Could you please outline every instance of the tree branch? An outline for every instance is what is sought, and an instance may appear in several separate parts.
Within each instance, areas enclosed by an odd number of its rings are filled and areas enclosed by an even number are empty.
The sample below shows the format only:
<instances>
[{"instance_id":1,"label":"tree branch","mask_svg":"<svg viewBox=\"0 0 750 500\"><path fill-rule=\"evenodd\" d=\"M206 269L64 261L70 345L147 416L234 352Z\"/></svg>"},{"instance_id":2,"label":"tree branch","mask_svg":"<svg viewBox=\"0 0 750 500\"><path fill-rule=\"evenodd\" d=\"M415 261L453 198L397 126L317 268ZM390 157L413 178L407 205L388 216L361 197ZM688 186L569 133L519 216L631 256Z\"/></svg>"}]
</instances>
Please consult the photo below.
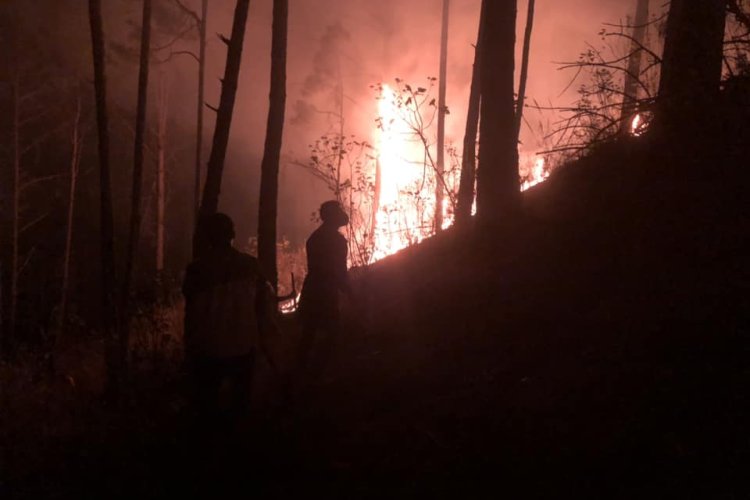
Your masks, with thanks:
<instances>
[{"instance_id":1,"label":"tree branch","mask_svg":"<svg viewBox=\"0 0 750 500\"><path fill-rule=\"evenodd\" d=\"M200 16L193 10L188 7L180 0L174 0L174 3L186 14L192 18L195 22L197 26L201 26L202 20Z\"/></svg>"}]
</instances>

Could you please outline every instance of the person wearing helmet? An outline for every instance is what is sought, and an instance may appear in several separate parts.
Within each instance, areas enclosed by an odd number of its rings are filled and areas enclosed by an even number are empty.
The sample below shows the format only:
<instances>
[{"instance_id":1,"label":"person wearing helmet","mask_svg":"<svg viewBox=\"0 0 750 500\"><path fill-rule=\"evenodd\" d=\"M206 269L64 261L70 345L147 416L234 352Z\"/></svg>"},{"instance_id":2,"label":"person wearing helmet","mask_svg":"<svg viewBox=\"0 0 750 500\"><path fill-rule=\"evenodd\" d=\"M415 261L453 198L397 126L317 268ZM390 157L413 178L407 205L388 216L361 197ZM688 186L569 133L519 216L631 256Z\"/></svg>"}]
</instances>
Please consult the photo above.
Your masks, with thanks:
<instances>
[{"instance_id":1,"label":"person wearing helmet","mask_svg":"<svg viewBox=\"0 0 750 500\"><path fill-rule=\"evenodd\" d=\"M247 410L259 336L267 328L270 303L269 286L261 273L256 259L233 248L234 226L230 216L217 212L205 220L202 229L208 244L205 253L187 267L182 290L185 297L185 346L193 393L194 410L202 425L221 426L227 419L234 421ZM231 388L230 404L219 404L220 387L228 382Z\"/></svg>"},{"instance_id":2,"label":"person wearing helmet","mask_svg":"<svg viewBox=\"0 0 750 500\"><path fill-rule=\"evenodd\" d=\"M306 243L307 263L307 275L304 282L300 299L300 314L303 338L300 359L300 368L304 369L307 365L317 333L322 330L328 334L329 345L339 328L340 314L340 294L350 292L347 270L348 243L345 237L339 232L339 228L346 226L350 219L337 201L327 201L320 206L321 226L312 233Z\"/></svg>"}]
</instances>

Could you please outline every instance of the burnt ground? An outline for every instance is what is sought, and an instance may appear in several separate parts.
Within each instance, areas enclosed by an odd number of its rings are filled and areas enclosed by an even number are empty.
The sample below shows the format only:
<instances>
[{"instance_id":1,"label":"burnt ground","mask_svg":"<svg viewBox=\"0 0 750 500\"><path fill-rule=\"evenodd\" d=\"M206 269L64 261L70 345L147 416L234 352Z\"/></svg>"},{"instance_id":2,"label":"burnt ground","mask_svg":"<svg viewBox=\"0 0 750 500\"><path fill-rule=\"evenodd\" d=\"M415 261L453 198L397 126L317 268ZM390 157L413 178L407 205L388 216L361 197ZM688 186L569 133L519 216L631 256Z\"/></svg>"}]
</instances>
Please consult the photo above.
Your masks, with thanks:
<instances>
[{"instance_id":1,"label":"burnt ground","mask_svg":"<svg viewBox=\"0 0 750 500\"><path fill-rule=\"evenodd\" d=\"M560 171L524 196L524 211L517 220L489 229L449 233L360 272L346 328L326 363L289 402L283 399L278 378L261 362L253 421L237 432L227 430L211 451L201 451L180 410L182 386L164 386L142 393L147 416L118 417L111 426L95 413L90 434L52 443L40 462L3 485L10 498L54 498L219 497L237 494L267 498L291 498L302 495L341 498L474 498L478 497L705 498L747 498L750 443L748 412L750 311L750 227L746 143L723 144L719 153L665 152L644 141L606 146L589 158ZM274 358L286 367L299 338L292 319L285 319L284 333L274 341Z\"/></svg>"}]
</instances>

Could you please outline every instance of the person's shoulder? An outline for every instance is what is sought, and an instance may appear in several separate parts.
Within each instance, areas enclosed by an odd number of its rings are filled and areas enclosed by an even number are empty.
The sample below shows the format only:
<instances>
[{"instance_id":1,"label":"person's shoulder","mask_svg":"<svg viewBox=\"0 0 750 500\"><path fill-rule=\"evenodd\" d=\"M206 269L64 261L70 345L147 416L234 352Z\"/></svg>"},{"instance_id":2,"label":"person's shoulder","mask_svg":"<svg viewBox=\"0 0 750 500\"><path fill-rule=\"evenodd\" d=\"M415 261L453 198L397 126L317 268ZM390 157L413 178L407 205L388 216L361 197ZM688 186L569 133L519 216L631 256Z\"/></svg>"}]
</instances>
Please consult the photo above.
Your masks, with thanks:
<instances>
[{"instance_id":1,"label":"person's shoulder","mask_svg":"<svg viewBox=\"0 0 750 500\"><path fill-rule=\"evenodd\" d=\"M308 239L308 241L317 239L318 238L324 233L323 228L323 226L319 226L311 233Z\"/></svg>"},{"instance_id":2,"label":"person's shoulder","mask_svg":"<svg viewBox=\"0 0 750 500\"><path fill-rule=\"evenodd\" d=\"M234 249L233 248L233 253L236 264L245 268L256 271L259 269L258 259L250 254Z\"/></svg>"}]
</instances>

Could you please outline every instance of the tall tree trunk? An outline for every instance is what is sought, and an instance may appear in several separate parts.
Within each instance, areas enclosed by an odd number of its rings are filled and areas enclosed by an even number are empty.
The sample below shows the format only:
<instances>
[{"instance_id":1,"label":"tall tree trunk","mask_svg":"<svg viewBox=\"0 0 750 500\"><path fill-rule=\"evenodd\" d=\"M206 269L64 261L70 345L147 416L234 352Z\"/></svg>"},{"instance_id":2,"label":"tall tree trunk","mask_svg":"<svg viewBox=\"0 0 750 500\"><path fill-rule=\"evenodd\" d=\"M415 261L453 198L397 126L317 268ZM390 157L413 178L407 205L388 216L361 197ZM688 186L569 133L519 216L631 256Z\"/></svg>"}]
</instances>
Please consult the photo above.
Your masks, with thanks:
<instances>
[{"instance_id":1,"label":"tall tree trunk","mask_svg":"<svg viewBox=\"0 0 750 500\"><path fill-rule=\"evenodd\" d=\"M515 137L517 142L519 141L522 122L523 118L528 77L530 52L532 37L535 12L535 0L528 0L528 7L522 58L522 62L520 76L519 88L515 119Z\"/></svg>"},{"instance_id":2,"label":"tall tree trunk","mask_svg":"<svg viewBox=\"0 0 750 500\"><path fill-rule=\"evenodd\" d=\"M74 215L75 211L75 197L81 153L80 121L81 117L81 99L78 95L76 105L76 112L75 116L71 142L72 149L70 163L70 172L69 195L67 211L66 229L65 250L63 264L63 273L61 287L61 291L60 308L58 322L58 332L54 343L58 343L61 338L64 334L67 321L67 311L69 288L70 265L72 249Z\"/></svg>"},{"instance_id":3,"label":"tall tree trunk","mask_svg":"<svg viewBox=\"0 0 750 500\"><path fill-rule=\"evenodd\" d=\"M710 112L719 90L722 72L723 42L725 27L725 0L672 0L668 17L655 124L657 130L688 133L694 127L700 126L706 114Z\"/></svg>"},{"instance_id":4,"label":"tall tree trunk","mask_svg":"<svg viewBox=\"0 0 750 500\"><path fill-rule=\"evenodd\" d=\"M199 212L198 224L194 236L194 255L201 255L207 246L204 235L203 226L203 221L217 211L224 165L229 138L235 100L238 86L244 39L250 0L237 0L234 16L231 39L222 38L228 49L227 59L224 76L222 80L222 90L217 115L212 147L207 168L205 184Z\"/></svg>"},{"instance_id":5,"label":"tall tree trunk","mask_svg":"<svg viewBox=\"0 0 750 500\"><path fill-rule=\"evenodd\" d=\"M144 140L146 129L148 86L150 54L151 22L152 0L143 0L143 7L139 72L134 147L134 161L132 181L130 225L125 267L121 295L122 304L120 310L123 316L121 324L120 341L120 361L124 376L127 376L131 319L130 308L131 304L130 296L138 248L142 218L142 197L144 150Z\"/></svg>"},{"instance_id":6,"label":"tall tree trunk","mask_svg":"<svg viewBox=\"0 0 750 500\"><path fill-rule=\"evenodd\" d=\"M463 145L462 164L458 197L456 219L457 226L465 226L470 219L475 196L476 166L476 147L480 113L481 91L481 78L480 74L481 64L481 41L483 37L484 15L484 2L480 16L477 40L475 51L466 125Z\"/></svg>"},{"instance_id":7,"label":"tall tree trunk","mask_svg":"<svg viewBox=\"0 0 750 500\"><path fill-rule=\"evenodd\" d=\"M100 171L100 214L101 266L102 326L107 342L106 354L108 373L108 392L113 398L118 395L122 373L122 368L119 363L117 335L118 317L117 313L114 241L114 229L109 156L109 140L106 83L104 36L102 26L101 5L100 0L89 0L89 18L91 31L97 116L98 144Z\"/></svg>"},{"instance_id":8,"label":"tall tree trunk","mask_svg":"<svg viewBox=\"0 0 750 500\"><path fill-rule=\"evenodd\" d=\"M486 22L481 45L481 96L480 148L477 187L477 215L485 223L495 223L515 213L520 207L520 190L518 172L518 152L515 137L514 61L516 10L516 0L484 0L483 12Z\"/></svg>"},{"instance_id":9,"label":"tall tree trunk","mask_svg":"<svg viewBox=\"0 0 750 500\"><path fill-rule=\"evenodd\" d=\"M274 0L273 6L272 49L270 103L264 153L261 169L261 179L259 209L258 240L259 262L267 278L275 288L277 284L276 234L278 186L278 175L284 123L286 94L286 63L287 41L288 0Z\"/></svg>"},{"instance_id":10,"label":"tall tree trunk","mask_svg":"<svg viewBox=\"0 0 750 500\"><path fill-rule=\"evenodd\" d=\"M17 321L18 295L19 263L20 205L21 179L20 122L20 78L17 74L13 83L12 137L13 159L13 180L11 238L10 287L10 297L8 329L6 343L10 342L15 340Z\"/></svg>"},{"instance_id":11,"label":"tall tree trunk","mask_svg":"<svg viewBox=\"0 0 750 500\"><path fill-rule=\"evenodd\" d=\"M198 92L197 115L196 150L195 167L194 192L194 226L197 227L200 203L201 173L202 169L203 139L205 95L205 77L206 55L206 33L208 9L208 0L202 0L202 8L199 29L200 40L199 55Z\"/></svg>"},{"instance_id":12,"label":"tall tree trunk","mask_svg":"<svg viewBox=\"0 0 750 500\"><path fill-rule=\"evenodd\" d=\"M631 124L636 108L638 96L642 57L642 48L644 44L649 14L649 0L637 0L636 12L634 20L630 53L627 72L625 76L623 90L623 98L620 129L622 134L628 134L631 130Z\"/></svg>"},{"instance_id":13,"label":"tall tree trunk","mask_svg":"<svg viewBox=\"0 0 750 500\"><path fill-rule=\"evenodd\" d=\"M445 162L444 158L445 150L445 119L447 112L446 102L447 82L447 66L450 4L450 0L443 0L441 31L438 104L437 156L436 169L435 215L434 218L435 232L441 232L443 224L443 205L445 193Z\"/></svg>"},{"instance_id":14,"label":"tall tree trunk","mask_svg":"<svg viewBox=\"0 0 750 500\"><path fill-rule=\"evenodd\" d=\"M165 197L166 145L168 106L168 96L166 87L163 76L160 80L158 108L157 152L156 211L156 277L157 283L161 284L164 267L165 218Z\"/></svg>"},{"instance_id":15,"label":"tall tree trunk","mask_svg":"<svg viewBox=\"0 0 750 500\"><path fill-rule=\"evenodd\" d=\"M134 271L142 218L142 195L144 152L144 140L146 128L150 49L152 0L143 0L143 8L141 38L140 60L134 147L134 161L132 181L130 227L125 271L122 294L123 305L122 312L128 316L129 298ZM126 337L128 336L126 328Z\"/></svg>"}]
</instances>

